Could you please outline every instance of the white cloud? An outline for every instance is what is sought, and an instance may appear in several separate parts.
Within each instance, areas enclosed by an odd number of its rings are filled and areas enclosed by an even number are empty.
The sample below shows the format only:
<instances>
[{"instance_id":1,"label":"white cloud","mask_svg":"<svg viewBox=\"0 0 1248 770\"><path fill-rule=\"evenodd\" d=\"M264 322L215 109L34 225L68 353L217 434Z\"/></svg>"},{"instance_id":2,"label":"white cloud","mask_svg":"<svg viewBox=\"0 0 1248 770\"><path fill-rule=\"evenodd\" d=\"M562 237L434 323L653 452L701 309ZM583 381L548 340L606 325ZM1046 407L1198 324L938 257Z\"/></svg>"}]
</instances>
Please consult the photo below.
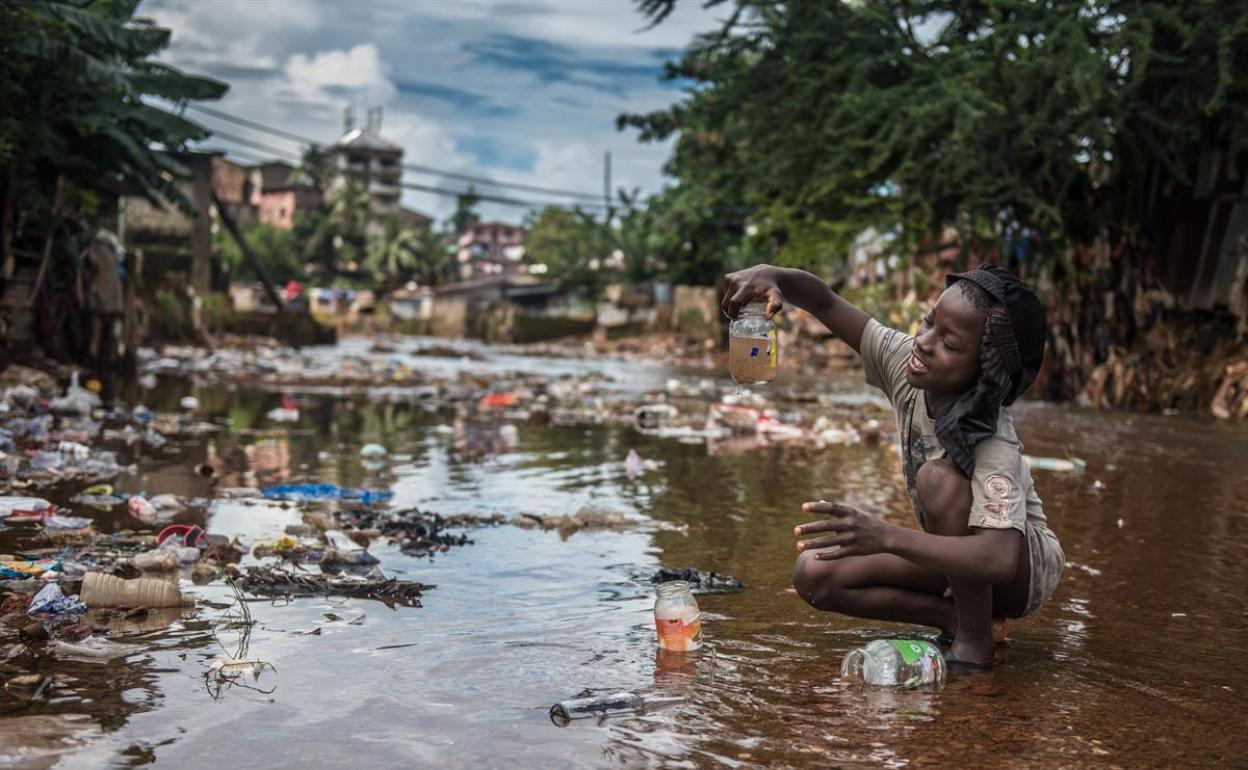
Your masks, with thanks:
<instances>
[{"instance_id":1,"label":"white cloud","mask_svg":"<svg viewBox=\"0 0 1248 770\"><path fill-rule=\"evenodd\" d=\"M347 89L365 99L382 102L394 96L395 89L376 46L371 43L364 43L347 50L335 50L321 51L310 57L300 54L292 55L284 68L290 87L298 97L311 101L325 102L343 100L343 91Z\"/></svg>"},{"instance_id":2,"label":"white cloud","mask_svg":"<svg viewBox=\"0 0 1248 770\"><path fill-rule=\"evenodd\" d=\"M658 81L659 55L686 44L695 32L715 29L720 9L704 10L698 0L677 3L677 11L654 30L636 32L648 23L630 3L571 0L351 3L293 0L186 2L179 0L145 0L139 12L174 30L173 43L161 58L177 66L229 80L232 89L216 108L232 115L329 143L342 134L342 110L353 102L360 121L367 107L385 107L383 135L404 147L406 161L446 171L601 194L603 150L613 153L613 187L655 192L665 183L660 170L670 151L669 144L639 144L633 131L617 132L613 121L620 112L647 112L670 104L681 95ZM483 60L479 52L500 50L507 54L567 60L572 79L561 82L543 76L540 67ZM207 126L297 154L300 144L196 113ZM453 209L455 198L407 190L405 204L445 218ZM536 202L567 200L530 192L478 185L479 192ZM443 177L410 173L407 182L461 190L467 183ZM486 203L481 209L484 216L519 222L525 209ZM271 154L263 149L237 145L240 161ZM218 136L208 145L228 149L237 146ZM654 66L655 79L637 74L637 66Z\"/></svg>"}]
</instances>

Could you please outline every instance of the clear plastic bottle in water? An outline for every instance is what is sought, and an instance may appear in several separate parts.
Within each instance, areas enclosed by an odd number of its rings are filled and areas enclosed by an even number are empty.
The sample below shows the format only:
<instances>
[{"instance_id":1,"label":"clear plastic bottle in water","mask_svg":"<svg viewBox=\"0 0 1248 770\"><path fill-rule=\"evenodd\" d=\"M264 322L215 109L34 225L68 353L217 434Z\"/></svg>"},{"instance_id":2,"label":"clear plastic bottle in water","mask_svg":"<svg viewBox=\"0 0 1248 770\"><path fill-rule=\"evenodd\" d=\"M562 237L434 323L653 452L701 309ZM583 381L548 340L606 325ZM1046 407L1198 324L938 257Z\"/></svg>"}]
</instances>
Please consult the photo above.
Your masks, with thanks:
<instances>
[{"instance_id":1,"label":"clear plastic bottle in water","mask_svg":"<svg viewBox=\"0 0 1248 770\"><path fill-rule=\"evenodd\" d=\"M908 688L942 685L946 672L943 655L936 646L924 640L897 639L893 640L876 640L863 647L851 650L844 659L841 668L842 678L851 683L875 686Z\"/></svg>"}]
</instances>

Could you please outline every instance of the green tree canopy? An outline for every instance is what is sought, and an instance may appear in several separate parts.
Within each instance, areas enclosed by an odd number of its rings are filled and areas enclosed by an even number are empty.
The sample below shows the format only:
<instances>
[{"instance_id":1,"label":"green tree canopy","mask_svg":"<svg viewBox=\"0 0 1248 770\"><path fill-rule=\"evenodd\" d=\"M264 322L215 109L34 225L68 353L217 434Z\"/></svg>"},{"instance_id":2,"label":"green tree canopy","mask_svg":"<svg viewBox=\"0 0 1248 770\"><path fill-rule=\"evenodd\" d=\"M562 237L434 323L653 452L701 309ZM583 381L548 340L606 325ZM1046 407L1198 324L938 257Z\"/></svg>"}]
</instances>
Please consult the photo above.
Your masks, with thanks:
<instances>
[{"instance_id":1,"label":"green tree canopy","mask_svg":"<svg viewBox=\"0 0 1248 770\"><path fill-rule=\"evenodd\" d=\"M272 280L283 284L292 279L303 280L307 277L304 263L299 259L293 232L255 221L241 225L241 231L248 245ZM225 229L221 228L217 236L217 247L234 276L250 274L251 268L246 261L238 245Z\"/></svg>"},{"instance_id":2,"label":"green tree canopy","mask_svg":"<svg viewBox=\"0 0 1248 770\"><path fill-rule=\"evenodd\" d=\"M5 169L5 240L10 239L17 211L38 217L46 214L58 177L87 188L109 187L137 189L158 205L169 199L189 209L191 205L174 186L177 178L190 175L171 155L156 150L185 150L188 142L205 138L208 132L175 110L189 100L218 99L228 87L213 79L189 75L149 59L167 46L171 32L146 19L133 18L139 0L99 0L77 3L66 0L10 0L0 5L0 148L0 163Z\"/></svg>"},{"instance_id":3,"label":"green tree canopy","mask_svg":"<svg viewBox=\"0 0 1248 770\"><path fill-rule=\"evenodd\" d=\"M452 253L448 252L446 239L429 228L417 229L404 227L397 217L391 216L383 221L381 231L370 238L368 242L365 266L373 275L379 288L386 290L394 289L410 281L415 281L423 285L435 285L451 278L454 273L454 263Z\"/></svg>"},{"instance_id":4,"label":"green tree canopy","mask_svg":"<svg viewBox=\"0 0 1248 770\"><path fill-rule=\"evenodd\" d=\"M467 227L480 221L480 216L476 209L480 202L480 198L475 192L474 188L470 186L467 192L456 197L456 208L447 223L455 234L462 233Z\"/></svg>"},{"instance_id":5,"label":"green tree canopy","mask_svg":"<svg viewBox=\"0 0 1248 770\"><path fill-rule=\"evenodd\" d=\"M738 0L721 4L730 9L723 29L698 37L667 74L689 85L678 104L649 114L620 116L620 125L637 128L643 142L677 137L667 170L679 184L661 200L688 238L682 257L690 274L706 278L712 266L723 266L747 232L773 261L823 268L842 261L852 238L869 227L894 234L902 255L937 247L947 227L957 228L954 243L964 251L988 247L1015 261L1052 261L1073 241L1086 241L1106 225L1150 232L1150 197L1161 187L1194 183L1203 150L1220 153L1234 172L1248 144L1248 16L1242 3L989 0L973 4L936 0L884 0L774 3L770 0ZM641 0L640 8L660 22L676 0Z\"/></svg>"},{"instance_id":6,"label":"green tree canopy","mask_svg":"<svg viewBox=\"0 0 1248 770\"><path fill-rule=\"evenodd\" d=\"M550 278L560 289L584 294L591 298L597 297L609 279L602 266L611 253L610 243L602 225L586 212L548 206L526 223L527 234L525 239L526 259L546 265Z\"/></svg>"}]
</instances>

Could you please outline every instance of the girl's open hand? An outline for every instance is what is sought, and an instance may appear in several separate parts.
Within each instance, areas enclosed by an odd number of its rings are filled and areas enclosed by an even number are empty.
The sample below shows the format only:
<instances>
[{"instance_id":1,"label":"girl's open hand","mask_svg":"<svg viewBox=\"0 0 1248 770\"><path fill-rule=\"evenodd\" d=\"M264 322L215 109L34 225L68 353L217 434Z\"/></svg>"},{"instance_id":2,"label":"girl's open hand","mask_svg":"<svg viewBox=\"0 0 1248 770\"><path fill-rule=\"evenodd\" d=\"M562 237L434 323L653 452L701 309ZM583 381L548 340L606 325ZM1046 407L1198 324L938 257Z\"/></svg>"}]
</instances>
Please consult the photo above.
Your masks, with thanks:
<instances>
[{"instance_id":1,"label":"girl's open hand","mask_svg":"<svg viewBox=\"0 0 1248 770\"><path fill-rule=\"evenodd\" d=\"M762 301L766 303L765 316L770 319L783 308L784 300L776 280L777 268L769 265L761 264L747 269L731 273L726 276L727 287L721 307L728 317L735 319L742 308L751 302Z\"/></svg>"},{"instance_id":2,"label":"girl's open hand","mask_svg":"<svg viewBox=\"0 0 1248 770\"><path fill-rule=\"evenodd\" d=\"M874 554L888 551L892 525L880 518L847 505L820 501L804 503L802 511L814 513L827 514L830 518L801 525L795 528L795 534L800 537L816 534L831 533L827 536L798 541L796 548L800 551L816 551L814 558L821 560L834 560L845 556Z\"/></svg>"}]
</instances>

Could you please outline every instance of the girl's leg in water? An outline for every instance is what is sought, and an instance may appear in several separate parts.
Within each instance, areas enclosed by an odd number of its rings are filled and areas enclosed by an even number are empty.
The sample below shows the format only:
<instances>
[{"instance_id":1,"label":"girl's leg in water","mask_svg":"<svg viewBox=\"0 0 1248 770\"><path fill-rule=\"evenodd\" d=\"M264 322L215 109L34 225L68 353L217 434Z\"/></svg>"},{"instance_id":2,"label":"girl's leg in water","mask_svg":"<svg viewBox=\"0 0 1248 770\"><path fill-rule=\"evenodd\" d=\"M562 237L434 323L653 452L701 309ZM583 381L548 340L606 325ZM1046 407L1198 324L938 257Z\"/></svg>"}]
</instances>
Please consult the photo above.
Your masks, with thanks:
<instances>
[{"instance_id":1,"label":"girl's leg in water","mask_svg":"<svg viewBox=\"0 0 1248 770\"><path fill-rule=\"evenodd\" d=\"M1007 584L996 586L976 581L954 580L893 554L851 556L829 561L816 560L812 551L801 554L795 565L794 584L799 596L816 608L866 618L930 625L954 639L953 657L966 661L991 661L993 654L993 615L1018 617L1026 606L1030 578L1028 548L1020 548L1021 563L1015 577ZM950 536L971 534L967 525L971 503L970 483L951 461L938 459L923 466L918 479L918 493L931 533Z\"/></svg>"}]
</instances>

